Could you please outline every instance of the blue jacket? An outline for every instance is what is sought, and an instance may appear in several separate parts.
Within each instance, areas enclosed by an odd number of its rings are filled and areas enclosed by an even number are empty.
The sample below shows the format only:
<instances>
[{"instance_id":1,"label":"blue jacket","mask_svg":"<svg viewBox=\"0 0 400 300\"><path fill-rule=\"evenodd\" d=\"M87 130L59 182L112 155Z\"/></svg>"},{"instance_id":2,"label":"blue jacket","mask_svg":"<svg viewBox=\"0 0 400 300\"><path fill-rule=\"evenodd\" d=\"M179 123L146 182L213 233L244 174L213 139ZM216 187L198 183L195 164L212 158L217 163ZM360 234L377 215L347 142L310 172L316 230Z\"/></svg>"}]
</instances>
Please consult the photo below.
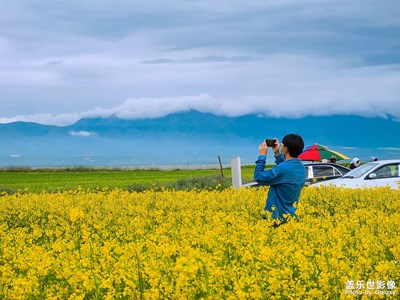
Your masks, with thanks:
<instances>
[{"instance_id":1,"label":"blue jacket","mask_svg":"<svg viewBox=\"0 0 400 300\"><path fill-rule=\"evenodd\" d=\"M271 186L270 187L264 210L272 212L272 218L277 219L286 220L283 214L288 214L295 216L296 209L293 205L298 202L301 190L305 183L305 170L304 166L299 159L295 158L294 159L286 160L282 154L280 154L275 157L275 166L269 170L265 170L266 156L260 155L256 162L256 166L254 172L254 178L259 184Z\"/></svg>"}]
</instances>

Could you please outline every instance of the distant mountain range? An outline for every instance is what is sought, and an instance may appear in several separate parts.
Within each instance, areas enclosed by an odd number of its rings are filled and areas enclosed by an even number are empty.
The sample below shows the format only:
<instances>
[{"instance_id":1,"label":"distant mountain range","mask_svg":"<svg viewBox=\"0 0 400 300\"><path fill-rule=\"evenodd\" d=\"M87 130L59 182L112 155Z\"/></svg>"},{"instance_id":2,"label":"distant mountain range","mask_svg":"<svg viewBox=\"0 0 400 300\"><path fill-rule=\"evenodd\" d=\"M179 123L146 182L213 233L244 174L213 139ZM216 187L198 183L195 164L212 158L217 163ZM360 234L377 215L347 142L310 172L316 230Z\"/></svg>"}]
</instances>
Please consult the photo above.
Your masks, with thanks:
<instances>
[{"instance_id":1,"label":"distant mountain range","mask_svg":"<svg viewBox=\"0 0 400 300\"><path fill-rule=\"evenodd\" d=\"M84 118L69 126L55 126L24 122L17 122L5 124L0 124L0 136L3 145L0 154L4 156L33 153L37 156L41 154L50 157L55 154L64 156L95 155L116 153L116 155L138 153L151 156L153 153L169 151L181 155L188 153L224 152L229 153L229 149L234 149L240 156L240 149L244 152L251 151L256 154L258 145L263 139L277 137L281 139L286 133L297 133L304 137L306 145L318 143L334 147L338 146L350 148L400 148L400 141L398 137L400 130L400 123L393 118L366 118L355 116L340 116L306 117L297 119L277 118L270 118L253 115L234 117L218 116L211 114L192 111L184 113L177 113L154 119L147 119L125 120L112 116L108 118Z\"/></svg>"}]
</instances>

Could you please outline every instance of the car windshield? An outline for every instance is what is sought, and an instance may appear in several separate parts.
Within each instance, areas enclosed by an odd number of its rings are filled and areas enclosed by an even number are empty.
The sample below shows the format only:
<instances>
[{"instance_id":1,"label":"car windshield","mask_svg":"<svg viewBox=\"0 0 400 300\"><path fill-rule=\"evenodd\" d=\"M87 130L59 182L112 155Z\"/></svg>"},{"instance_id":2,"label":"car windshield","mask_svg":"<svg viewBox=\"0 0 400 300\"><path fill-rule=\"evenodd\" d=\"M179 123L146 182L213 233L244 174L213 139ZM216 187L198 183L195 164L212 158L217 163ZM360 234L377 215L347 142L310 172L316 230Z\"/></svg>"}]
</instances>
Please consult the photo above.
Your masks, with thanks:
<instances>
[{"instance_id":1,"label":"car windshield","mask_svg":"<svg viewBox=\"0 0 400 300\"><path fill-rule=\"evenodd\" d=\"M362 176L369 171L378 165L380 164L376 162L371 162L364 165L362 165L354 169L346 174L343 178L358 178Z\"/></svg>"}]
</instances>

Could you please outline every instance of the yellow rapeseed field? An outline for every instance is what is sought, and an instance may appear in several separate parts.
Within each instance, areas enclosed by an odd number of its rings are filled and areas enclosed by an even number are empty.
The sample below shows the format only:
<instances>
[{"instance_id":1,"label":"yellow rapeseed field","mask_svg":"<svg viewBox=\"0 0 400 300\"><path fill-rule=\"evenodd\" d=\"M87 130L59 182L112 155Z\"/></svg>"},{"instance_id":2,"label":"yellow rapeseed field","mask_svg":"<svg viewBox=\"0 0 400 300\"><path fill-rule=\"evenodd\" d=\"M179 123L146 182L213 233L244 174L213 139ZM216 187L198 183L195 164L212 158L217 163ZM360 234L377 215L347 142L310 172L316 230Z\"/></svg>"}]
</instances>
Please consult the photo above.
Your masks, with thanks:
<instances>
[{"instance_id":1,"label":"yellow rapeseed field","mask_svg":"<svg viewBox=\"0 0 400 300\"><path fill-rule=\"evenodd\" d=\"M79 189L67 192L32 194L0 195L0 299L348 299L399 298L398 287L400 283L400 191L383 188L360 190L325 188L304 188L300 200L297 219L275 229L267 221L260 218L268 188L255 189L195 190L190 192L169 190L137 193L119 190L87 191Z\"/></svg>"}]
</instances>

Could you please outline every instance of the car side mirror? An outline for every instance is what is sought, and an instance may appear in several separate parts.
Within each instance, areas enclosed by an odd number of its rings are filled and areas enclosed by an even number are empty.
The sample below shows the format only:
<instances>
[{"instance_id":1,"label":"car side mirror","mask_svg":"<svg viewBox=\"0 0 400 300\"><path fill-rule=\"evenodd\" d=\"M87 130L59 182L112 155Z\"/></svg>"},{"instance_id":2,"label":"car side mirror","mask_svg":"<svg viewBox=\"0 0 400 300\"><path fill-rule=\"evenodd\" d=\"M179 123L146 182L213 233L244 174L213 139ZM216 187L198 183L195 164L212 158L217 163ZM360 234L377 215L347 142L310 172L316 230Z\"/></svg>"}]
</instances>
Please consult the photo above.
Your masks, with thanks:
<instances>
[{"instance_id":1,"label":"car side mirror","mask_svg":"<svg viewBox=\"0 0 400 300\"><path fill-rule=\"evenodd\" d=\"M374 173L372 173L368 175L368 178L370 179L374 179L378 176Z\"/></svg>"}]
</instances>

